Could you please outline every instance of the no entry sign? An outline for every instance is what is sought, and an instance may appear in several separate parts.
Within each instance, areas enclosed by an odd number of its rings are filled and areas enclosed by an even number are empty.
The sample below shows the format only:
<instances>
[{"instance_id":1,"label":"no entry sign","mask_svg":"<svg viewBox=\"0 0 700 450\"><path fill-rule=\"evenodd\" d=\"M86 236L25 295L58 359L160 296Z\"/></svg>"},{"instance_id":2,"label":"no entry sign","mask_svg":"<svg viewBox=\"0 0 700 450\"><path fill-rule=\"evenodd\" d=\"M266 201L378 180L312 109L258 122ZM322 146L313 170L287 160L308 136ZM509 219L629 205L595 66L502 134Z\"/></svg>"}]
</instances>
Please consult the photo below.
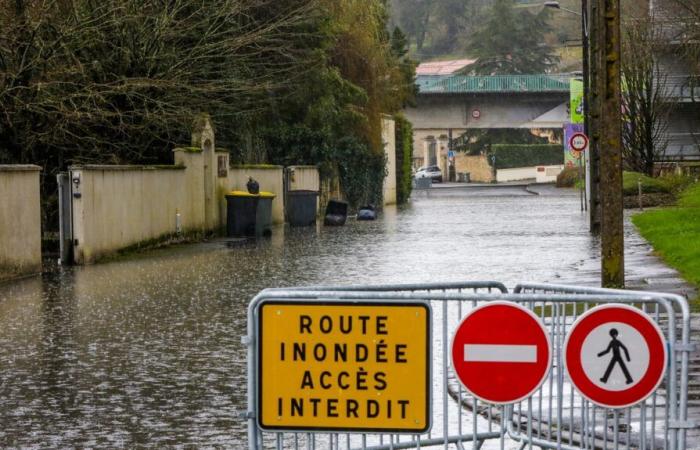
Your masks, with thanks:
<instances>
[{"instance_id":1,"label":"no entry sign","mask_svg":"<svg viewBox=\"0 0 700 450\"><path fill-rule=\"evenodd\" d=\"M551 367L551 348L548 333L536 315L529 310L514 303L497 301L489 303L471 310L464 318L458 327L453 337L451 351L452 362L455 373L467 391L479 399L490 403L501 404L515 403L530 396L544 381Z\"/></svg>"},{"instance_id":2,"label":"no entry sign","mask_svg":"<svg viewBox=\"0 0 700 450\"><path fill-rule=\"evenodd\" d=\"M565 341L565 365L571 381L580 393L594 403L607 408L623 408L641 402L654 392L663 379L667 358L667 351L663 335L657 324L639 309L623 304L610 304L596 307L588 311L575 321Z\"/></svg>"},{"instance_id":3,"label":"no entry sign","mask_svg":"<svg viewBox=\"0 0 700 450\"><path fill-rule=\"evenodd\" d=\"M430 428L431 419L430 334L431 317L429 304L422 302L369 302L358 303L310 301L266 301L258 307L258 423L261 428L270 430L369 431L420 433Z\"/></svg>"}]
</instances>

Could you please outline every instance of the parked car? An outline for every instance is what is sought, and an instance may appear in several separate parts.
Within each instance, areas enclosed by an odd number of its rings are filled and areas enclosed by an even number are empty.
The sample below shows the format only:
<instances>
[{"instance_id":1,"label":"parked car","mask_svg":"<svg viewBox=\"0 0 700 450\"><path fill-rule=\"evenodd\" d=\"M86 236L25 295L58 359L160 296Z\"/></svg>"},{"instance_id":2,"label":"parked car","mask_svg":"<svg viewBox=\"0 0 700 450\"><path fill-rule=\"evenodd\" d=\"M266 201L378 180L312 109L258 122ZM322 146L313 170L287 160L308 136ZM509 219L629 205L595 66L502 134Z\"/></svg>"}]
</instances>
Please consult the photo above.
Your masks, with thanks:
<instances>
[{"instance_id":1,"label":"parked car","mask_svg":"<svg viewBox=\"0 0 700 450\"><path fill-rule=\"evenodd\" d=\"M431 178L435 182L442 182L443 180L442 172L438 166L428 166L419 168L415 175L415 178Z\"/></svg>"}]
</instances>

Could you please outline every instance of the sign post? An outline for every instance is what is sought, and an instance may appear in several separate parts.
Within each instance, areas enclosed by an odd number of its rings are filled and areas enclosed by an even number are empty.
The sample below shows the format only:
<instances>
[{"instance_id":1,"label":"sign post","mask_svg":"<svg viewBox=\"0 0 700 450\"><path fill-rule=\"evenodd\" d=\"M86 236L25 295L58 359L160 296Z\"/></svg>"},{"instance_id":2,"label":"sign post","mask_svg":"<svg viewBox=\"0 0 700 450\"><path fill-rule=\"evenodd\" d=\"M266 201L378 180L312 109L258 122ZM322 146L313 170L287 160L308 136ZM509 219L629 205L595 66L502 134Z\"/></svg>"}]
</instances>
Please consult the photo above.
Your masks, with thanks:
<instances>
[{"instance_id":1,"label":"sign post","mask_svg":"<svg viewBox=\"0 0 700 450\"><path fill-rule=\"evenodd\" d=\"M596 307L588 311L576 320L566 338L564 348L566 370L573 384L582 395L597 405L607 408L624 408L641 402L654 392L664 378L667 359L667 351L663 335L658 325L639 309L623 304L609 304Z\"/></svg>"},{"instance_id":2,"label":"sign post","mask_svg":"<svg viewBox=\"0 0 700 450\"><path fill-rule=\"evenodd\" d=\"M451 349L452 364L457 377L468 392L483 401L496 404L511 404L527 398L540 387L546 378L551 366L551 346L548 333L539 319L533 312L515 303L496 301L475 308L466 315L458 327L453 337Z\"/></svg>"},{"instance_id":3,"label":"sign post","mask_svg":"<svg viewBox=\"0 0 700 450\"><path fill-rule=\"evenodd\" d=\"M258 378L257 395L259 428L267 430L387 432L398 433L424 433L431 427L431 337L430 333L431 311L427 302L370 302L265 301L258 307Z\"/></svg>"}]
</instances>

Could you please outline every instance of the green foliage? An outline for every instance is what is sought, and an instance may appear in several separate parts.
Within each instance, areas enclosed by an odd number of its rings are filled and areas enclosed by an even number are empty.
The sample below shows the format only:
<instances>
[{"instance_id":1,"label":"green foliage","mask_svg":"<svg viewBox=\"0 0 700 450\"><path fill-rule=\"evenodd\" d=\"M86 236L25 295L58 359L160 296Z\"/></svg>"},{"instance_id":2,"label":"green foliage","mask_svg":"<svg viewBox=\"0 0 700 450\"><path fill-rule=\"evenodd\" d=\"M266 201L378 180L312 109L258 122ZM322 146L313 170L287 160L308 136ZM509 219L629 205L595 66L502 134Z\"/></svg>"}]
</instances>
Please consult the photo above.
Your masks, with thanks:
<instances>
[{"instance_id":1,"label":"green foliage","mask_svg":"<svg viewBox=\"0 0 700 450\"><path fill-rule=\"evenodd\" d=\"M625 195L634 195L638 194L638 182L641 181L642 185L642 191L645 193L670 193L671 191L669 186L664 183L662 179L652 177L636 172L631 172L625 171L623 174L623 191Z\"/></svg>"},{"instance_id":2,"label":"green foliage","mask_svg":"<svg viewBox=\"0 0 700 450\"><path fill-rule=\"evenodd\" d=\"M632 219L642 235L651 243L657 253L671 266L679 270L683 277L696 286L700 286L700 184L695 184L685 191L681 196L680 206L650 211L635 215Z\"/></svg>"},{"instance_id":3,"label":"green foliage","mask_svg":"<svg viewBox=\"0 0 700 450\"><path fill-rule=\"evenodd\" d=\"M625 195L638 195L638 181L641 181L643 193L668 193L675 194L679 193L692 184L693 180L691 177L683 175L666 175L654 178L641 173L624 171L623 174L623 191Z\"/></svg>"},{"instance_id":4,"label":"green foliage","mask_svg":"<svg viewBox=\"0 0 700 450\"><path fill-rule=\"evenodd\" d=\"M396 148L396 174L397 196L397 203L402 204L406 203L411 195L412 187L412 170L413 142L413 131L411 123L402 114L398 114L394 117L396 126L395 132Z\"/></svg>"},{"instance_id":5,"label":"green foliage","mask_svg":"<svg viewBox=\"0 0 700 450\"><path fill-rule=\"evenodd\" d=\"M381 203L383 192L383 183L386 176L386 158L384 153L376 153L369 148L366 143L355 137L346 137L339 140L336 154L341 186L350 206L355 208L367 204L377 205Z\"/></svg>"},{"instance_id":6,"label":"green foliage","mask_svg":"<svg viewBox=\"0 0 700 450\"><path fill-rule=\"evenodd\" d=\"M564 163L564 155L562 145L558 144L530 145L507 144L492 145L488 153L489 163L493 166L493 158L495 155L495 161L496 169L503 169L544 165L558 165Z\"/></svg>"},{"instance_id":7,"label":"green foliage","mask_svg":"<svg viewBox=\"0 0 700 450\"><path fill-rule=\"evenodd\" d=\"M523 9L515 10L512 0L497 0L485 16L475 32L471 36L467 49L470 55L476 58L476 62L465 68L465 73L476 75L521 74L546 73L560 60L552 47L545 42L545 35L553 31L548 23L549 9L544 7L538 14L533 14Z\"/></svg>"},{"instance_id":8,"label":"green foliage","mask_svg":"<svg viewBox=\"0 0 700 450\"><path fill-rule=\"evenodd\" d=\"M482 129L476 128L469 129L463 134L454 140L454 148L459 151L463 151L473 155L488 150L489 147L495 144L547 144L549 139L536 136L526 129L490 129L486 128Z\"/></svg>"}]
</instances>

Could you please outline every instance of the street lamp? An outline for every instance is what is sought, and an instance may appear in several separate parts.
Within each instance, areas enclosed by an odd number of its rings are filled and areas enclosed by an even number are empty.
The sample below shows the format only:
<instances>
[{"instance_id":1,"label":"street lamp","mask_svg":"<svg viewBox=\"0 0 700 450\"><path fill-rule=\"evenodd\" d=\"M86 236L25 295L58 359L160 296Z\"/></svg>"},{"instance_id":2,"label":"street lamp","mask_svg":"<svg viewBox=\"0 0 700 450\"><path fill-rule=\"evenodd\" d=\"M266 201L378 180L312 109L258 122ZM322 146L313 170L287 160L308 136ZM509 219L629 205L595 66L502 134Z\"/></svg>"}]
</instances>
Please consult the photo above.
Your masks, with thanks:
<instances>
[{"instance_id":1,"label":"street lamp","mask_svg":"<svg viewBox=\"0 0 700 450\"><path fill-rule=\"evenodd\" d=\"M546 1L543 6L564 11L580 16L584 15L580 12L562 7L561 6L559 2L560 1Z\"/></svg>"},{"instance_id":2,"label":"street lamp","mask_svg":"<svg viewBox=\"0 0 700 450\"><path fill-rule=\"evenodd\" d=\"M581 17L582 35L583 67L583 80L584 90L583 94L584 112L584 131L588 136L589 132L589 91L589 40L588 17L588 0L582 0L581 12L562 7L559 1L545 1L543 6L550 8L559 10L573 14Z\"/></svg>"},{"instance_id":3,"label":"street lamp","mask_svg":"<svg viewBox=\"0 0 700 450\"><path fill-rule=\"evenodd\" d=\"M562 7L559 1L545 1L544 6L550 8L560 10L581 17L583 62L583 98L584 132L589 138L591 137L590 108L591 93L590 72L590 34L588 18L588 0L581 0L581 12ZM586 203L590 200L591 231L597 232L598 222L597 204L598 192L597 175L599 171L597 156L591 152L597 151L592 145L586 155L587 166L586 169L587 188Z\"/></svg>"}]
</instances>

